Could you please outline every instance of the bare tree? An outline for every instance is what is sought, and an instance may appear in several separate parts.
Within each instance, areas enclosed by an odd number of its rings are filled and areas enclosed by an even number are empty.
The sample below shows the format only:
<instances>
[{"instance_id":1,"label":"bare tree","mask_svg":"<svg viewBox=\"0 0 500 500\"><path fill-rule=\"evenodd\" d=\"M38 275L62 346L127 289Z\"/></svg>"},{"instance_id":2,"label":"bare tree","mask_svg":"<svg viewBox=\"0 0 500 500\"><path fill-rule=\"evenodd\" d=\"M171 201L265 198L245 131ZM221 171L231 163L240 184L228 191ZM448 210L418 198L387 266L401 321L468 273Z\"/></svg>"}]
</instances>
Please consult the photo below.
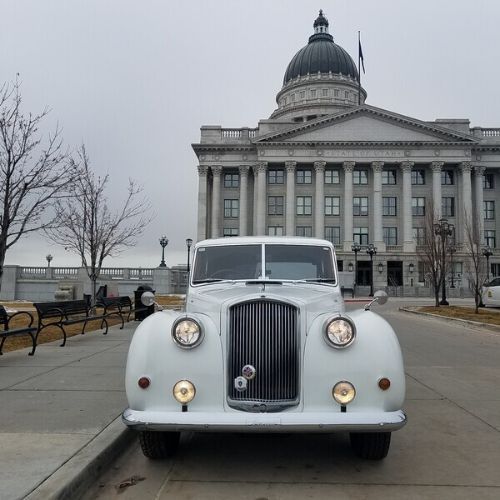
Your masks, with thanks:
<instances>
[{"instance_id":1,"label":"bare tree","mask_svg":"<svg viewBox=\"0 0 500 500\"><path fill-rule=\"evenodd\" d=\"M68 156L62 149L59 128L44 141L39 129L48 112L47 110L35 115L23 113L20 84L17 79L12 85L6 83L0 87L0 203L1 207L0 220L0 287L3 274L3 267L7 251L24 235L50 227L56 222L57 215L50 210L55 201L68 195L67 191L75 176L75 170L68 165Z\"/></svg>"},{"instance_id":2,"label":"bare tree","mask_svg":"<svg viewBox=\"0 0 500 500\"><path fill-rule=\"evenodd\" d=\"M84 144L78 151L78 158L74 163L80 174L72 188L73 200L60 200L56 206L56 211L60 221L59 227L48 229L48 236L54 242L79 255L92 283L92 294L94 306L96 297L96 284L99 277L103 262L106 257L115 256L127 248L135 245L139 236L151 220L149 203L139 196L143 190L130 179L127 194L121 206L115 213L110 209L105 193L110 176L96 177L89 165L89 160Z\"/></svg>"},{"instance_id":3,"label":"bare tree","mask_svg":"<svg viewBox=\"0 0 500 500\"><path fill-rule=\"evenodd\" d=\"M465 212L464 216L465 226L465 240L464 249L468 260L466 261L465 268L469 283L469 287L474 296L475 302L475 313L479 314L479 307L482 302L482 286L486 278L486 269L482 253L481 242L481 237L479 228L474 226L470 217Z\"/></svg>"},{"instance_id":4,"label":"bare tree","mask_svg":"<svg viewBox=\"0 0 500 500\"><path fill-rule=\"evenodd\" d=\"M443 264L441 241L439 236L435 234L435 225L437 218L432 200L427 204L424 222L424 244L417 247L417 254L421 262L423 262L425 271L434 290L435 306L439 308L439 293L442 285L444 287L445 271L446 264Z\"/></svg>"}]
</instances>

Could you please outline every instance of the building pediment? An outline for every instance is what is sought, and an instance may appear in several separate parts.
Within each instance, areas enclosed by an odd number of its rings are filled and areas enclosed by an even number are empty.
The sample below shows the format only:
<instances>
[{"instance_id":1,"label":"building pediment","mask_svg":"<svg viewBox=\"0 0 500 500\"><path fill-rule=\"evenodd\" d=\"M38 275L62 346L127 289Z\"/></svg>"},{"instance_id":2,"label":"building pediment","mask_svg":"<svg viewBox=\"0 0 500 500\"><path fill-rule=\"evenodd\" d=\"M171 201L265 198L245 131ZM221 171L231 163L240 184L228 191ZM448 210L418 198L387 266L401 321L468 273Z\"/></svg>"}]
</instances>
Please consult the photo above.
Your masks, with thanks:
<instances>
[{"instance_id":1,"label":"building pediment","mask_svg":"<svg viewBox=\"0 0 500 500\"><path fill-rule=\"evenodd\" d=\"M398 144L459 143L472 145L477 142L472 136L402 115L365 105L349 111L323 117L303 123L298 124L283 131L276 132L259 138L256 144L277 143L389 143Z\"/></svg>"}]
</instances>

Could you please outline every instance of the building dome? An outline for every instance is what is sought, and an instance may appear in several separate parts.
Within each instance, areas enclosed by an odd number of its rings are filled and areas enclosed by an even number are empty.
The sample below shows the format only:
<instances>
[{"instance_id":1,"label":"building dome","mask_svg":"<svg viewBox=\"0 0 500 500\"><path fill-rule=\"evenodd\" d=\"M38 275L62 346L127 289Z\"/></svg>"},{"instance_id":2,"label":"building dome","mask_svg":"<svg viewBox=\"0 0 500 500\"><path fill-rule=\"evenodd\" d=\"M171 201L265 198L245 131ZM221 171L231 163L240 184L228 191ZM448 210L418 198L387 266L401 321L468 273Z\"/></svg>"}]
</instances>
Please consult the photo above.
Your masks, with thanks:
<instances>
[{"instance_id":1,"label":"building dome","mask_svg":"<svg viewBox=\"0 0 500 500\"><path fill-rule=\"evenodd\" d=\"M318 16L313 24L314 32L309 38L308 44L299 50L291 60L287 67L283 81L283 86L277 96L278 109L273 112L270 118L297 121L303 121L343 110L354 105L364 104L366 97L365 89L359 87L359 75L358 70L351 56L340 46L335 43L333 37L329 32L329 22L320 9Z\"/></svg>"},{"instance_id":2,"label":"building dome","mask_svg":"<svg viewBox=\"0 0 500 500\"><path fill-rule=\"evenodd\" d=\"M309 37L309 43L297 52L290 62L284 76L283 85L296 77L311 74L324 73L341 74L356 79L358 78L358 72L355 63L347 52L341 47L334 43L333 36L328 33L328 21L321 10L314 24L315 33Z\"/></svg>"}]
</instances>

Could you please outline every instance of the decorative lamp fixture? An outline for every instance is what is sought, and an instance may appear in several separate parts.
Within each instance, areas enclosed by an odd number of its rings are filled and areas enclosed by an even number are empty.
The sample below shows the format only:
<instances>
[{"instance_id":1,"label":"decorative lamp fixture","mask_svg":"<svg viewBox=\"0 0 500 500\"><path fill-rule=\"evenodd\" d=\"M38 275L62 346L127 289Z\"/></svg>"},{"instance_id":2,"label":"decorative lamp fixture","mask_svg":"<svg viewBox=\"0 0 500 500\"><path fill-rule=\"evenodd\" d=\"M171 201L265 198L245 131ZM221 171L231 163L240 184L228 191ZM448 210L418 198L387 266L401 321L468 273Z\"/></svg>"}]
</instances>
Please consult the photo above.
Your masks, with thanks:
<instances>
[{"instance_id":1,"label":"decorative lamp fixture","mask_svg":"<svg viewBox=\"0 0 500 500\"><path fill-rule=\"evenodd\" d=\"M409 270L410 274L414 272L414 265L412 261L409 265Z\"/></svg>"},{"instance_id":2,"label":"decorative lamp fixture","mask_svg":"<svg viewBox=\"0 0 500 500\"><path fill-rule=\"evenodd\" d=\"M164 256L165 247L167 246L169 242L168 238L164 235L159 239L159 242L162 248L162 259L160 264L159 267L166 267Z\"/></svg>"},{"instance_id":3,"label":"decorative lamp fixture","mask_svg":"<svg viewBox=\"0 0 500 500\"><path fill-rule=\"evenodd\" d=\"M384 267L382 262L381 261L378 265L378 272L381 273L383 272Z\"/></svg>"},{"instance_id":4,"label":"decorative lamp fixture","mask_svg":"<svg viewBox=\"0 0 500 500\"><path fill-rule=\"evenodd\" d=\"M348 267L348 271L351 272L353 271L354 267L353 268L353 263L351 262L349 262Z\"/></svg>"}]
</instances>

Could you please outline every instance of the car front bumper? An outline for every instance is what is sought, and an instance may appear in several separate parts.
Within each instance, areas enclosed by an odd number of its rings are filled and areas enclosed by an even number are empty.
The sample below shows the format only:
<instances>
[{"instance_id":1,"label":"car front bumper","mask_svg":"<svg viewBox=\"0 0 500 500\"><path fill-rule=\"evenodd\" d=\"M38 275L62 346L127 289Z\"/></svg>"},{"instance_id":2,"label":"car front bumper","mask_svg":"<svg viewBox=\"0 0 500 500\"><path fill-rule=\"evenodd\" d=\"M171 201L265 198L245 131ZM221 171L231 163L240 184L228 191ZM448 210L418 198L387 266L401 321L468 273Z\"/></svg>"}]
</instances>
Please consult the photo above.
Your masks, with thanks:
<instances>
[{"instance_id":1,"label":"car front bumper","mask_svg":"<svg viewBox=\"0 0 500 500\"><path fill-rule=\"evenodd\" d=\"M139 411L128 409L123 412L122 419L127 426L136 430L167 431L226 432L253 432L257 433L266 432L274 433L283 432L340 432L344 431L353 432L389 432L397 430L404 426L406 422L406 416L403 411L385 412L350 412L340 413L318 412L296 413L292 412L272 413L258 413L236 412L225 413L203 412L175 412Z\"/></svg>"}]
</instances>

